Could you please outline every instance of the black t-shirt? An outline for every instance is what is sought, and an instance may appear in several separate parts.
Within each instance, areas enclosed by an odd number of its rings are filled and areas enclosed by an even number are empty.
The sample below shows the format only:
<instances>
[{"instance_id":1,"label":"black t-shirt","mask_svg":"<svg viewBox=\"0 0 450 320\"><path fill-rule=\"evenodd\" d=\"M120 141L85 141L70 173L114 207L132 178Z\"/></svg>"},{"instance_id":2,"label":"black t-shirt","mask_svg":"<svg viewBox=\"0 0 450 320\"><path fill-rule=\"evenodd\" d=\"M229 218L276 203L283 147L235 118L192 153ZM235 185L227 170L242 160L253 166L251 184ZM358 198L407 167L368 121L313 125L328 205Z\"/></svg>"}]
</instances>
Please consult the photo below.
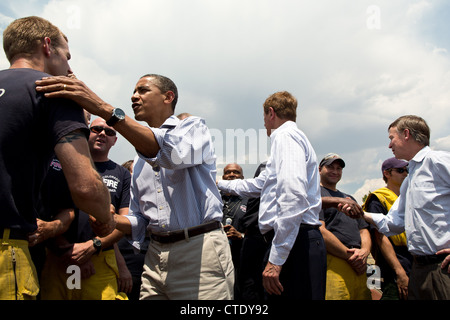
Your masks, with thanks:
<instances>
[{"instance_id":1,"label":"black t-shirt","mask_svg":"<svg viewBox=\"0 0 450 320\"><path fill-rule=\"evenodd\" d=\"M102 177L105 184L109 188L112 203L116 209L116 213L121 208L128 207L130 200L130 188L131 176L128 170L114 162L110 160L106 162L94 162L98 172ZM89 223L89 215L80 210L77 219L78 233L77 242L83 242L92 239L95 235Z\"/></svg>"},{"instance_id":2,"label":"black t-shirt","mask_svg":"<svg viewBox=\"0 0 450 320\"><path fill-rule=\"evenodd\" d=\"M62 167L58 159L55 156L51 161L49 170L45 178L41 188L41 200L38 213L39 218L45 221L52 221L55 217L61 210L75 207L71 195L65 176L62 170Z\"/></svg>"},{"instance_id":3,"label":"black t-shirt","mask_svg":"<svg viewBox=\"0 0 450 320\"><path fill-rule=\"evenodd\" d=\"M396 275L392 268L389 265L389 264L384 257L377 243L378 242L374 242L372 250L377 265L380 267L382 276L385 279L395 279ZM398 260L407 274L409 275L412 267L412 263L413 259L406 246L397 246L393 244L392 239L390 241L395 251ZM375 195L372 193L366 201L366 208L367 212L382 213L386 215L388 211Z\"/></svg>"},{"instance_id":4,"label":"black t-shirt","mask_svg":"<svg viewBox=\"0 0 450 320\"><path fill-rule=\"evenodd\" d=\"M350 248L361 247L360 229L367 228L369 227L368 223L363 219L354 219L349 217L335 208L328 208L320 212L319 218L325 222L325 227L331 232L346 246ZM321 188L322 196L328 196L345 198L349 197L355 200L353 197L339 191L340 190L335 191L322 187Z\"/></svg>"},{"instance_id":5,"label":"black t-shirt","mask_svg":"<svg viewBox=\"0 0 450 320\"><path fill-rule=\"evenodd\" d=\"M0 228L15 228L27 233L36 230L37 204L39 197L41 184L49 168L57 141L69 133L79 129L84 129L87 137L89 133L82 110L78 105L71 101L63 99L46 99L43 94L36 92L35 81L49 75L32 69L10 69L0 71L0 201L2 205L0 223Z\"/></svg>"}]
</instances>

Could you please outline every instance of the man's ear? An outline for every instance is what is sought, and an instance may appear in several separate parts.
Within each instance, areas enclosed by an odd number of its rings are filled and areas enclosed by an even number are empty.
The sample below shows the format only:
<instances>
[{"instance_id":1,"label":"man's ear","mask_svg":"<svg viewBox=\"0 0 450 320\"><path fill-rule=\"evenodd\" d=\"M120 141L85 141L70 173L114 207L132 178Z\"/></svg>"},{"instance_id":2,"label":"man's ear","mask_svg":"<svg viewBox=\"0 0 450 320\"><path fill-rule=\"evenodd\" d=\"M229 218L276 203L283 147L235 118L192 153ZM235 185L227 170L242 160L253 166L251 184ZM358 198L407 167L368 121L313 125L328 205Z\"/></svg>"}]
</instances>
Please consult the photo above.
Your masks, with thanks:
<instances>
[{"instance_id":1,"label":"man's ear","mask_svg":"<svg viewBox=\"0 0 450 320\"><path fill-rule=\"evenodd\" d=\"M405 140L409 140L411 138L411 134L409 130L410 129L404 129L403 133Z\"/></svg>"},{"instance_id":2,"label":"man's ear","mask_svg":"<svg viewBox=\"0 0 450 320\"><path fill-rule=\"evenodd\" d=\"M42 44L42 48L43 52L46 57L49 57L51 53L51 39L49 37L45 37Z\"/></svg>"},{"instance_id":3,"label":"man's ear","mask_svg":"<svg viewBox=\"0 0 450 320\"><path fill-rule=\"evenodd\" d=\"M386 179L390 177L391 175L388 170L384 170L383 173L383 177L387 178Z\"/></svg>"},{"instance_id":4,"label":"man's ear","mask_svg":"<svg viewBox=\"0 0 450 320\"><path fill-rule=\"evenodd\" d=\"M271 107L269 107L269 109L270 119L272 120L274 119L276 114L273 108Z\"/></svg>"},{"instance_id":5,"label":"man's ear","mask_svg":"<svg viewBox=\"0 0 450 320\"><path fill-rule=\"evenodd\" d=\"M172 103L174 101L175 97L175 96L174 92L170 91L168 91L165 93L166 97L165 102L170 103Z\"/></svg>"}]
</instances>

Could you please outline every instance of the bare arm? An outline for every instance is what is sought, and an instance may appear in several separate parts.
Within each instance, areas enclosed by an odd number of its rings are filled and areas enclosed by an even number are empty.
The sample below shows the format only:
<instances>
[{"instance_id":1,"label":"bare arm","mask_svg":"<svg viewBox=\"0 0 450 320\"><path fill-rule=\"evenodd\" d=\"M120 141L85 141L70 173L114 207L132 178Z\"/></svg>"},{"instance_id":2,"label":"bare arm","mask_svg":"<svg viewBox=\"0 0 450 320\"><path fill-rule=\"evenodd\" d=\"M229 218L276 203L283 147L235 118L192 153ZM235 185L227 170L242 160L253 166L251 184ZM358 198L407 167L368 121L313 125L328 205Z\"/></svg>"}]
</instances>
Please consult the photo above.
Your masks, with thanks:
<instances>
[{"instance_id":1,"label":"bare arm","mask_svg":"<svg viewBox=\"0 0 450 320\"><path fill-rule=\"evenodd\" d=\"M389 265L395 273L397 277L396 282L401 299L407 299L409 278L401 264L398 259L394 249L391 243L387 237L375 230L374 232L375 236L375 240L380 248L382 254L386 260Z\"/></svg>"},{"instance_id":2,"label":"bare arm","mask_svg":"<svg viewBox=\"0 0 450 320\"><path fill-rule=\"evenodd\" d=\"M320 228L326 247L326 249L328 253L340 258L344 260L346 260L351 256L348 252L348 248L331 232L325 227L325 222L321 221L322 225Z\"/></svg>"},{"instance_id":3,"label":"bare arm","mask_svg":"<svg viewBox=\"0 0 450 320\"><path fill-rule=\"evenodd\" d=\"M110 195L100 176L95 169L91 160L87 141L81 132L75 131L60 139L55 147L55 152L62 166L73 200L77 207L86 212L88 212L95 218L101 222L110 225L110 233L114 228L114 224L110 210Z\"/></svg>"},{"instance_id":4,"label":"bare arm","mask_svg":"<svg viewBox=\"0 0 450 320\"><path fill-rule=\"evenodd\" d=\"M99 116L108 121L112 115L114 107L108 104L99 97L80 80L62 76L57 77L45 78L36 82L37 86L36 90L39 92L45 92L45 96L49 98L64 98L73 100L92 114ZM117 131L127 139L138 151L146 157L155 157L159 150L159 146L151 130L147 127L140 124L130 117L126 116L125 120L118 122L114 127Z\"/></svg>"},{"instance_id":5,"label":"bare arm","mask_svg":"<svg viewBox=\"0 0 450 320\"><path fill-rule=\"evenodd\" d=\"M322 209L332 208L333 207L347 214L347 216L349 212L350 214L358 216L363 214L363 211L360 205L352 199L351 198L331 197L322 197Z\"/></svg>"},{"instance_id":6,"label":"bare arm","mask_svg":"<svg viewBox=\"0 0 450 320\"><path fill-rule=\"evenodd\" d=\"M56 216L54 220L50 221L44 221L40 219L37 219L37 223L38 227L36 231L32 234L28 236L29 246L33 246L46 240L47 239L59 236L60 235L67 231L70 225L75 217L75 213L73 208L68 208L60 211Z\"/></svg>"}]
</instances>

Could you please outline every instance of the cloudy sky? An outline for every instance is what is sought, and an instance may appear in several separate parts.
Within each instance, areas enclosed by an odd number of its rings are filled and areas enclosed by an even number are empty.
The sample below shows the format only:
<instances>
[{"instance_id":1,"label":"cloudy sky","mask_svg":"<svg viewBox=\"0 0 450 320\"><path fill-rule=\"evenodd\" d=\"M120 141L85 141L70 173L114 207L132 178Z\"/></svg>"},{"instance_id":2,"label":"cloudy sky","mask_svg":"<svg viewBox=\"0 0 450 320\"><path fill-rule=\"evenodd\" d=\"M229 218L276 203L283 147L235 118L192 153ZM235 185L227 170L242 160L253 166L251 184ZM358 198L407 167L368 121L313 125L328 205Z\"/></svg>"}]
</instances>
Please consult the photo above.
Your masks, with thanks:
<instances>
[{"instance_id":1,"label":"cloudy sky","mask_svg":"<svg viewBox=\"0 0 450 320\"><path fill-rule=\"evenodd\" d=\"M328 152L339 153L347 163L339 187L343 191L352 194L360 201L362 195L383 185L381 178L381 162L392 155L388 146L387 127L400 115L415 114L424 118L431 127L432 148L450 151L450 21L450 2L445 0L369 0L222 0L101 0L78 1L64 0L2 0L0 7L0 28L2 32L13 19L31 15L44 17L59 27L68 37L72 56L71 65L76 75L106 101L133 116L130 99L135 84L140 76L149 73L158 73L170 77L178 85L180 97L175 114L186 112L203 117L212 131L218 157L218 177L222 174L224 164L231 161L242 164L246 178L252 176L259 162L266 160L268 142L263 130L262 103L272 93L283 90L291 91L299 100L297 124L307 134L315 149L319 160ZM112 160L121 163L135 156L134 148L121 136L110 154ZM0 69L10 66L1 52Z\"/></svg>"}]
</instances>

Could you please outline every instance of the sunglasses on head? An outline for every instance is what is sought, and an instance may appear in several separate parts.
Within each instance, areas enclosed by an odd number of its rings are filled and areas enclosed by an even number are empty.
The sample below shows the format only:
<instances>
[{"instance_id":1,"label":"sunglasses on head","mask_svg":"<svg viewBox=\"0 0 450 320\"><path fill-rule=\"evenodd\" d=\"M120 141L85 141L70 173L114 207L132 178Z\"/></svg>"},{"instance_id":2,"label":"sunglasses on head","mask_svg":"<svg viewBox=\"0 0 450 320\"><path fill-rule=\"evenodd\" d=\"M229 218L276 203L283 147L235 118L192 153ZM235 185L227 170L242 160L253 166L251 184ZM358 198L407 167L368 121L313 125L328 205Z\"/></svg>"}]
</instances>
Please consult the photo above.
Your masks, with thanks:
<instances>
[{"instance_id":1,"label":"sunglasses on head","mask_svg":"<svg viewBox=\"0 0 450 320\"><path fill-rule=\"evenodd\" d=\"M105 134L108 136L114 136L116 135L116 131L109 128L108 128L101 126L91 126L90 129L93 133L99 134L103 131L105 131Z\"/></svg>"}]
</instances>

